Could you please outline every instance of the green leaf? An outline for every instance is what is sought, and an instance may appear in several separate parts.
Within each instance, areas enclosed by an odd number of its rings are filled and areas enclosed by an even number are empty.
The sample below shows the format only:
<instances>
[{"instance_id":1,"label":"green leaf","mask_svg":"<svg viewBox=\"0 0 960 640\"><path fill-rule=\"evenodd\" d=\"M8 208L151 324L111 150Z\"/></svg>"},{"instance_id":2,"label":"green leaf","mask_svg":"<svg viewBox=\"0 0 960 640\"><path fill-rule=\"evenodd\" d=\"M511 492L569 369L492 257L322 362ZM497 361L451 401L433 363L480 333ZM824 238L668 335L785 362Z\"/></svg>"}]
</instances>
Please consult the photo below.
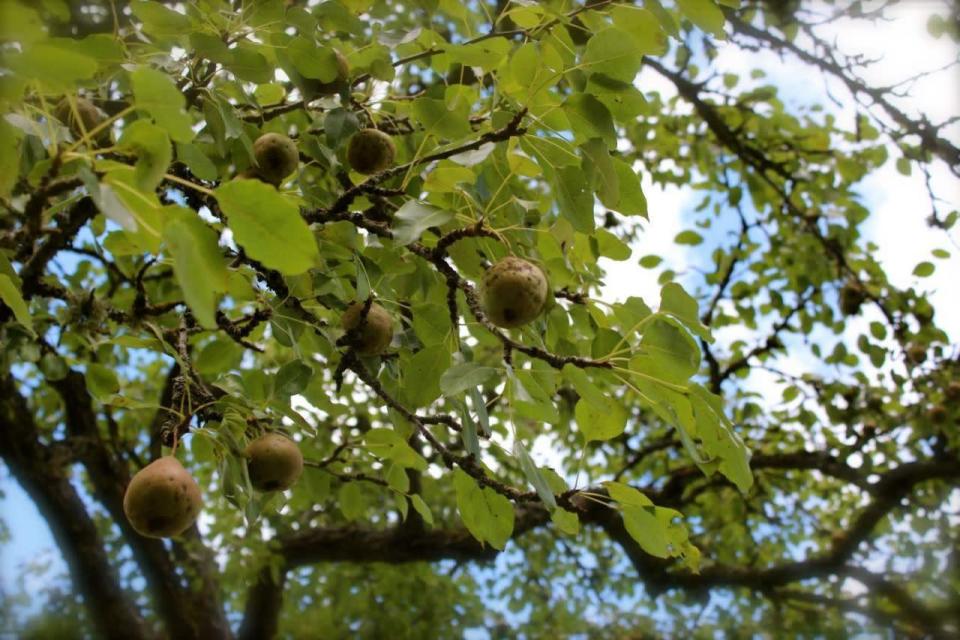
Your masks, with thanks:
<instances>
[{"instance_id":1,"label":"green leaf","mask_svg":"<svg viewBox=\"0 0 960 640\"><path fill-rule=\"evenodd\" d=\"M512 534L514 523L514 509L509 500L488 487L482 488L465 472L458 468L454 472L454 484L459 512L466 527L477 540L502 550Z\"/></svg>"},{"instance_id":2,"label":"green leaf","mask_svg":"<svg viewBox=\"0 0 960 640\"><path fill-rule=\"evenodd\" d=\"M918 277L925 278L930 276L934 273L936 266L932 263L928 261L924 261L916 265L913 271L913 275Z\"/></svg>"},{"instance_id":3,"label":"green leaf","mask_svg":"<svg viewBox=\"0 0 960 640\"><path fill-rule=\"evenodd\" d=\"M232 54L232 60L224 65L242 80L260 84L269 82L274 79L274 70L267 58L261 53L257 45L246 41L241 41L236 48L230 50Z\"/></svg>"},{"instance_id":4,"label":"green leaf","mask_svg":"<svg viewBox=\"0 0 960 640\"><path fill-rule=\"evenodd\" d=\"M434 524L434 519L431 511L428 505L423 500L420 495L415 494L410 496L410 501L413 507L426 523L432 527Z\"/></svg>"},{"instance_id":5,"label":"green leaf","mask_svg":"<svg viewBox=\"0 0 960 640\"><path fill-rule=\"evenodd\" d=\"M663 262L663 258L659 255L649 254L641 258L639 262L640 266L647 269L651 269L655 268Z\"/></svg>"},{"instance_id":6,"label":"green leaf","mask_svg":"<svg viewBox=\"0 0 960 640\"><path fill-rule=\"evenodd\" d=\"M153 190L143 190L137 186L135 168L123 166L110 171L99 185L99 189L92 195L101 212L126 230L128 239L142 251L158 254L161 240L163 220L159 201Z\"/></svg>"},{"instance_id":7,"label":"green leaf","mask_svg":"<svg viewBox=\"0 0 960 640\"><path fill-rule=\"evenodd\" d=\"M619 401L608 396L604 396L602 403L589 402L582 398L577 403L575 407L575 417L578 427L586 442L609 440L622 434L625 428L628 414Z\"/></svg>"},{"instance_id":8,"label":"green leaf","mask_svg":"<svg viewBox=\"0 0 960 640\"><path fill-rule=\"evenodd\" d=\"M617 136L612 117L606 106L600 100L589 94L579 93L573 95L564 102L564 110L568 117L574 133L579 140L586 140L597 137L602 138L610 147L615 147L617 143Z\"/></svg>"},{"instance_id":9,"label":"green leaf","mask_svg":"<svg viewBox=\"0 0 960 640\"><path fill-rule=\"evenodd\" d=\"M140 67L130 74L136 107L150 114L158 125L166 130L172 140L179 142L189 142L193 139L192 120L185 110L185 99L183 94L176 86L168 75L160 71L146 67Z\"/></svg>"},{"instance_id":10,"label":"green leaf","mask_svg":"<svg viewBox=\"0 0 960 640\"><path fill-rule=\"evenodd\" d=\"M647 202L642 189L640 177L627 163L619 159L614 158L613 163L617 176L619 191L619 199L616 205L609 207L625 215L637 215L647 218Z\"/></svg>"},{"instance_id":11,"label":"green leaf","mask_svg":"<svg viewBox=\"0 0 960 640\"><path fill-rule=\"evenodd\" d=\"M467 362L452 366L443 373L439 383L441 391L445 396L452 397L477 386L481 385L497 374L498 370L493 367L480 365L472 362Z\"/></svg>"},{"instance_id":12,"label":"green leaf","mask_svg":"<svg viewBox=\"0 0 960 640\"><path fill-rule=\"evenodd\" d=\"M391 460L402 467L411 468L423 472L427 467L427 461L419 454L396 432L390 429L382 428L375 428L366 433L364 440L366 447L375 455L381 458Z\"/></svg>"},{"instance_id":13,"label":"green leaf","mask_svg":"<svg viewBox=\"0 0 960 640\"><path fill-rule=\"evenodd\" d=\"M641 547L644 551L651 555L662 558L669 558L671 554L665 529L655 515L647 508L632 506L622 506L622 514L624 526L629 534Z\"/></svg>"},{"instance_id":14,"label":"green leaf","mask_svg":"<svg viewBox=\"0 0 960 640\"><path fill-rule=\"evenodd\" d=\"M571 364L568 364L564 366L562 371L565 377L573 384L574 388L581 399L601 409L605 407L607 402L608 396L599 389L590 379L587 373L582 369Z\"/></svg>"},{"instance_id":15,"label":"green leaf","mask_svg":"<svg viewBox=\"0 0 960 640\"><path fill-rule=\"evenodd\" d=\"M398 493L405 494L409 492L410 486L409 478L406 473L403 467L395 464L390 464L385 474L385 477L389 487Z\"/></svg>"},{"instance_id":16,"label":"green leaf","mask_svg":"<svg viewBox=\"0 0 960 640\"><path fill-rule=\"evenodd\" d=\"M669 283L661 289L661 300L660 311L672 315L679 320L691 331L708 342L712 342L713 340L710 330L700 321L697 301L688 294L679 284Z\"/></svg>"},{"instance_id":17,"label":"green leaf","mask_svg":"<svg viewBox=\"0 0 960 640\"><path fill-rule=\"evenodd\" d=\"M11 125L4 119L0 117L0 198L6 198L10 193L18 178L20 161L20 156L19 152L22 135L20 131Z\"/></svg>"},{"instance_id":18,"label":"green leaf","mask_svg":"<svg viewBox=\"0 0 960 640\"><path fill-rule=\"evenodd\" d=\"M619 178L606 144L600 138L593 138L580 147L584 155L584 172L594 176L594 189L601 202L607 207L615 208L620 199ZM589 165L589 172L586 165Z\"/></svg>"},{"instance_id":19,"label":"green leaf","mask_svg":"<svg viewBox=\"0 0 960 640\"><path fill-rule=\"evenodd\" d=\"M702 236L697 232L690 230L686 230L679 233L674 239L675 243L682 245L696 246L703 242Z\"/></svg>"},{"instance_id":20,"label":"green leaf","mask_svg":"<svg viewBox=\"0 0 960 640\"><path fill-rule=\"evenodd\" d=\"M335 52L331 47L319 46L313 41L298 35L290 41L287 52L291 61L296 68L304 77L319 80L325 83L333 82L339 76L339 66Z\"/></svg>"},{"instance_id":21,"label":"green leaf","mask_svg":"<svg viewBox=\"0 0 960 640\"><path fill-rule=\"evenodd\" d=\"M366 501L359 482L347 482L341 486L338 492L338 505L345 518L349 521L357 520L363 515L366 509Z\"/></svg>"},{"instance_id":22,"label":"green leaf","mask_svg":"<svg viewBox=\"0 0 960 640\"><path fill-rule=\"evenodd\" d=\"M421 97L414 101L412 107L412 114L414 119L422 124L427 132L451 141L455 141L470 135L469 116L470 105L464 101L460 101L454 109L450 109L445 101L426 97Z\"/></svg>"},{"instance_id":23,"label":"green leaf","mask_svg":"<svg viewBox=\"0 0 960 640\"><path fill-rule=\"evenodd\" d=\"M120 390L120 384L117 376L112 368L96 363L89 363L86 368L86 385L91 394L96 398L102 400L116 393Z\"/></svg>"},{"instance_id":24,"label":"green leaf","mask_svg":"<svg viewBox=\"0 0 960 640\"><path fill-rule=\"evenodd\" d=\"M217 167L202 150L198 145L187 143L177 143L176 148L176 153L177 159L187 165L193 175L202 180L211 182L217 179L219 175Z\"/></svg>"},{"instance_id":25,"label":"green leaf","mask_svg":"<svg viewBox=\"0 0 960 640\"><path fill-rule=\"evenodd\" d=\"M633 81L642 64L642 57L645 52L640 45L644 42L636 38L630 33L615 27L606 29L593 35L587 43L582 62L584 70L595 73L601 73L611 78L629 83Z\"/></svg>"},{"instance_id":26,"label":"green leaf","mask_svg":"<svg viewBox=\"0 0 960 640\"><path fill-rule=\"evenodd\" d=\"M454 218L453 212L448 211L423 204L415 200L408 200L394 215L396 222L394 229L394 240L399 244L405 246L415 242L428 228L445 224Z\"/></svg>"},{"instance_id":27,"label":"green leaf","mask_svg":"<svg viewBox=\"0 0 960 640\"><path fill-rule=\"evenodd\" d=\"M32 335L36 335L33 329L32 320L27 305L14 281L7 274L0 274L0 300L10 308L16 318L17 322L29 330Z\"/></svg>"},{"instance_id":28,"label":"green leaf","mask_svg":"<svg viewBox=\"0 0 960 640\"><path fill-rule=\"evenodd\" d=\"M574 536L578 535L580 530L580 523L577 515L564 509L555 509L551 515L551 519L554 525L563 533Z\"/></svg>"},{"instance_id":29,"label":"green leaf","mask_svg":"<svg viewBox=\"0 0 960 640\"><path fill-rule=\"evenodd\" d=\"M905 157L901 157L896 160L896 168L899 173L905 176L910 176L912 171L911 163L909 159Z\"/></svg>"},{"instance_id":30,"label":"green leaf","mask_svg":"<svg viewBox=\"0 0 960 640\"><path fill-rule=\"evenodd\" d=\"M518 438L514 443L514 453L527 480L534 489L541 500L549 509L555 509L557 505L555 497L546 479L534 462L520 440Z\"/></svg>"},{"instance_id":31,"label":"green leaf","mask_svg":"<svg viewBox=\"0 0 960 640\"><path fill-rule=\"evenodd\" d=\"M752 486L753 480L750 464L750 452L739 437L733 432L733 424L728 420L723 412L721 399L697 384L690 384L692 395L690 399L696 421L696 430L705 451L710 455L719 459L719 470L738 487L740 491L745 493Z\"/></svg>"},{"instance_id":32,"label":"green leaf","mask_svg":"<svg viewBox=\"0 0 960 640\"><path fill-rule=\"evenodd\" d=\"M118 143L118 147L123 150L132 151L137 157L135 169L135 180L138 187L145 191L152 191L160 184L172 160L172 148L166 130L145 120L136 120L125 128Z\"/></svg>"},{"instance_id":33,"label":"green leaf","mask_svg":"<svg viewBox=\"0 0 960 640\"><path fill-rule=\"evenodd\" d=\"M411 408L426 406L438 398L441 392L439 382L444 371L448 368L450 360L450 350L443 344L437 344L422 349L409 357L405 354L401 356L401 369L403 377L401 383L401 393L404 400Z\"/></svg>"},{"instance_id":34,"label":"green leaf","mask_svg":"<svg viewBox=\"0 0 960 640\"><path fill-rule=\"evenodd\" d=\"M668 38L656 16L650 10L616 4L610 11L611 18L616 28L629 34L638 55L663 55L667 52L668 44Z\"/></svg>"},{"instance_id":35,"label":"green leaf","mask_svg":"<svg viewBox=\"0 0 960 640\"><path fill-rule=\"evenodd\" d=\"M198 371L204 375L217 375L239 365L243 355L243 348L228 338L218 338L204 346L196 358L194 363Z\"/></svg>"},{"instance_id":36,"label":"green leaf","mask_svg":"<svg viewBox=\"0 0 960 640\"><path fill-rule=\"evenodd\" d=\"M227 292L227 270L214 232L191 210L183 207L171 206L164 209L168 221L163 232L163 239L174 261L174 272L183 292L184 298L199 323L206 328L216 328L215 315L218 295Z\"/></svg>"},{"instance_id":37,"label":"green leaf","mask_svg":"<svg viewBox=\"0 0 960 640\"><path fill-rule=\"evenodd\" d=\"M678 6L682 13L688 18L698 27L720 38L725 38L724 28L723 30L725 20L723 13L716 5L713 0L676 0Z\"/></svg>"},{"instance_id":38,"label":"green leaf","mask_svg":"<svg viewBox=\"0 0 960 640\"><path fill-rule=\"evenodd\" d=\"M307 387L314 375L313 369L308 365L299 360L293 360L283 365L277 372L274 387L276 392L283 396L287 397L301 393Z\"/></svg>"},{"instance_id":39,"label":"green leaf","mask_svg":"<svg viewBox=\"0 0 960 640\"><path fill-rule=\"evenodd\" d=\"M557 204L562 216L568 220L575 230L584 233L590 233L595 229L594 198L589 188L583 179L582 171L578 168L572 167L562 167L556 174L556 178L553 182L553 186L556 192Z\"/></svg>"},{"instance_id":40,"label":"green leaf","mask_svg":"<svg viewBox=\"0 0 960 640\"><path fill-rule=\"evenodd\" d=\"M610 497L615 500L623 506L646 507L653 506L653 502L644 494L638 490L623 483L613 481L609 481L604 483Z\"/></svg>"},{"instance_id":41,"label":"green leaf","mask_svg":"<svg viewBox=\"0 0 960 640\"><path fill-rule=\"evenodd\" d=\"M220 186L214 194L226 216L237 243L253 258L287 275L299 275L312 267L319 261L319 254L315 238L294 204L270 186L257 180L234 180Z\"/></svg>"},{"instance_id":42,"label":"green leaf","mask_svg":"<svg viewBox=\"0 0 960 640\"><path fill-rule=\"evenodd\" d=\"M24 78L36 81L53 91L69 92L74 90L77 83L93 77L99 67L97 61L85 55L48 44L37 44L30 45L20 56L9 56L9 64L12 69Z\"/></svg>"},{"instance_id":43,"label":"green leaf","mask_svg":"<svg viewBox=\"0 0 960 640\"><path fill-rule=\"evenodd\" d=\"M130 7L134 14L143 24L144 31L152 35L163 37L185 36L191 32L192 25L188 17L165 7L161 4L153 1L143 0L136 0L130 3Z\"/></svg>"},{"instance_id":44,"label":"green leaf","mask_svg":"<svg viewBox=\"0 0 960 640\"><path fill-rule=\"evenodd\" d=\"M696 344L688 333L669 317L658 314L646 326L641 343L641 353L630 362L633 370L652 377L674 383L684 383L699 370L700 360L700 351Z\"/></svg>"}]
</instances>

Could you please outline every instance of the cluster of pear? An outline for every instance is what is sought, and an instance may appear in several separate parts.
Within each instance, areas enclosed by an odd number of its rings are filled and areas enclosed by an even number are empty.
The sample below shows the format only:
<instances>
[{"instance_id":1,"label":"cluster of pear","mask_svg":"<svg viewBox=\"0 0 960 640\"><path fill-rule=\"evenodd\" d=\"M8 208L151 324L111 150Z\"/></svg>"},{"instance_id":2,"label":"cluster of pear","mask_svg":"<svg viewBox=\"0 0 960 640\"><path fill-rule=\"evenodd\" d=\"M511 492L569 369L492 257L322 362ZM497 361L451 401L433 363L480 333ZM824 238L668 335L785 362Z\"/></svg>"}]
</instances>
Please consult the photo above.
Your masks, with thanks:
<instances>
[{"instance_id":1,"label":"cluster of pear","mask_svg":"<svg viewBox=\"0 0 960 640\"><path fill-rule=\"evenodd\" d=\"M253 149L256 162L255 166L239 174L238 178L253 178L277 186L297 170L299 163L299 150L294 140L283 134L270 132L262 135L254 142ZM347 160L351 168L358 173L368 175L378 173L393 165L396 154L396 148L392 139L388 134L373 128L367 128L359 131L350 138L347 148Z\"/></svg>"},{"instance_id":2,"label":"cluster of pear","mask_svg":"<svg viewBox=\"0 0 960 640\"><path fill-rule=\"evenodd\" d=\"M196 522L202 506L202 497L199 485L174 456L164 456L143 468L131 479L124 496L123 506L127 519L137 532L148 537L162 538L180 535ZM519 327L532 321L542 312L548 297L548 284L544 271L531 262L511 256L500 260L486 272L482 286L482 302L486 315L494 325L506 328ZM304 464L302 455L295 443L279 433L270 432L251 442L245 450L248 473L252 487L261 492L282 491L292 487L301 475ZM346 332L355 331L352 348L365 357L380 355L389 347L394 334L393 319L389 312L377 303L356 302L349 306L341 316L341 324Z\"/></svg>"},{"instance_id":3,"label":"cluster of pear","mask_svg":"<svg viewBox=\"0 0 960 640\"><path fill-rule=\"evenodd\" d=\"M162 538L179 535L194 524L202 507L201 488L174 456L165 456L144 467L131 479L124 497L124 511L132 527L143 536ZM518 327L533 321L542 311L549 296L546 275L539 267L525 260L511 256L500 260L486 272L482 285L482 302L486 315L494 325L506 328ZM296 444L279 433L268 433L249 444L245 451L250 482L256 490L264 492L287 490L296 482L303 470L303 458ZM351 345L361 356L376 356L382 354L392 342L394 330L393 317L378 303L357 302L347 307L340 320L346 332L355 331ZM277 187L298 168L299 152L293 139L278 133L265 133L253 143L256 166L237 177L256 178ZM395 162L396 148L390 136L376 129L366 128L354 134L348 143L346 154L349 165L357 174L372 175L388 169ZM102 117L93 105L79 98L75 103L84 127L88 131L102 122ZM66 111L58 109L58 116L73 128L72 111L67 103Z\"/></svg>"},{"instance_id":4,"label":"cluster of pear","mask_svg":"<svg viewBox=\"0 0 960 640\"><path fill-rule=\"evenodd\" d=\"M134 475L127 487L123 502L124 513L134 530L145 537L162 538L180 535L193 525L199 515L203 502L200 486L174 455L162 457L148 465ZM295 442L278 433L271 432L261 436L249 444L244 452L251 485L260 492L283 491L293 486L301 474L303 467L303 458Z\"/></svg>"}]
</instances>

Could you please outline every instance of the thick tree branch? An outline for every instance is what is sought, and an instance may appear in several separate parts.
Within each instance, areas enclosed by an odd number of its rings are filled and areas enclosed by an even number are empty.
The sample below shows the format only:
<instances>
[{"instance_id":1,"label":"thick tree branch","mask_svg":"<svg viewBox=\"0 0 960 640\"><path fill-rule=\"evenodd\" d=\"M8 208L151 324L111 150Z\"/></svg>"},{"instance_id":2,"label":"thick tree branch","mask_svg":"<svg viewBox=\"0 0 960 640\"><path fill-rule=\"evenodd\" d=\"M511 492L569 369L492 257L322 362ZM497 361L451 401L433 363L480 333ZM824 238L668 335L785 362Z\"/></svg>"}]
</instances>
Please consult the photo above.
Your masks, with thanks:
<instances>
[{"instance_id":1,"label":"thick tree branch","mask_svg":"<svg viewBox=\"0 0 960 640\"><path fill-rule=\"evenodd\" d=\"M83 594L92 623L101 637L116 640L152 638L153 634L120 585L117 574L110 565L104 543L82 500L69 481L67 468L53 460L49 449L38 441L39 434L30 409L11 376L4 374L0 376L0 454L13 475L34 501L47 522L68 566L77 591Z\"/></svg>"}]
</instances>

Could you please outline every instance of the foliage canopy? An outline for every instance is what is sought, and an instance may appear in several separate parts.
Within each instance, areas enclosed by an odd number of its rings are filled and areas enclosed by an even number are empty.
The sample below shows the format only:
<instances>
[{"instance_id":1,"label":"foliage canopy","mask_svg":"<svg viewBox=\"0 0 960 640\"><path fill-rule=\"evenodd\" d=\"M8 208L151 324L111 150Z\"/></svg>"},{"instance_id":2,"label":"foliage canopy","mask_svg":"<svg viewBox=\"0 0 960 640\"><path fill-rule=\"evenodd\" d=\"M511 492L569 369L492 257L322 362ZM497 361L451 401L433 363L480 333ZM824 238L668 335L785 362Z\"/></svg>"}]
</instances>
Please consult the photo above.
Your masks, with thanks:
<instances>
[{"instance_id":1,"label":"foliage canopy","mask_svg":"<svg viewBox=\"0 0 960 640\"><path fill-rule=\"evenodd\" d=\"M957 497L960 362L922 289L894 287L862 231L870 213L855 187L886 163L926 173L941 164L960 177L960 154L948 127L903 110L892 87L869 87L858 74L870 62L838 53L819 31L838 19L880 20L888 3L830 2L811 10L794 2L707 0L622 2L409 0L118 2L62 1L0 4L0 386L0 456L48 522L71 572L73 591L54 595L66 613L25 621L27 636L91 632L106 638L453 637L485 625L494 637L641 637L645 634L835 636L889 629L911 637L945 637L960 630L960 547L947 502ZM204 490L200 524L166 542L140 536L123 514L124 493L133 473L173 452ZM773 50L844 86L857 116L845 123L816 104L790 108L761 73L713 65L723 47ZM674 246L641 258L632 247L649 223L681 212L650 210L643 191L673 186L704 194L675 243L702 256L702 274L680 274ZM303 474L289 491L256 491L244 451L270 430L292 437L303 457ZM636 260L661 287L659 299L604 301L605 264ZM947 233L959 217L931 192L930 225ZM268 471L284 486L300 473L285 439L285 457ZM931 34L958 39L956 22L934 15ZM914 271L922 279L948 254L939 248ZM799 374L781 364L798 351L812 364ZM752 383L759 372L782 396L762 396ZM705 619L695 617L711 593L724 604Z\"/></svg>"}]
</instances>

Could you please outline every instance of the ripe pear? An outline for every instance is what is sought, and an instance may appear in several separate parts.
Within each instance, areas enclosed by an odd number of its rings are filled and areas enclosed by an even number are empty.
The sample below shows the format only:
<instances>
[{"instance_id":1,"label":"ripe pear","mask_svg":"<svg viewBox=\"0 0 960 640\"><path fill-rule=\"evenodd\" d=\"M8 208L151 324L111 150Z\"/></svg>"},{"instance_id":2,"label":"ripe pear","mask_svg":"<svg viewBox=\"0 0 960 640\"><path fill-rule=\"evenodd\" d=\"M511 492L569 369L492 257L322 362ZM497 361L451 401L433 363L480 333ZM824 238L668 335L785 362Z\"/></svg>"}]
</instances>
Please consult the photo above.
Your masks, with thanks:
<instances>
[{"instance_id":1,"label":"ripe pear","mask_svg":"<svg viewBox=\"0 0 960 640\"><path fill-rule=\"evenodd\" d=\"M940 405L934 405L927 410L927 417L930 422L934 424L941 424L945 422L948 416L948 413L946 408Z\"/></svg>"},{"instance_id":2,"label":"ripe pear","mask_svg":"<svg viewBox=\"0 0 960 640\"><path fill-rule=\"evenodd\" d=\"M54 116L69 128L75 137L79 140L87 132L91 131L103 123L106 117L92 102L79 96L74 99L76 112L71 107L70 102L65 96L56 106L54 110ZM100 146L110 145L110 132L108 127L94 135L94 141Z\"/></svg>"},{"instance_id":3,"label":"ripe pear","mask_svg":"<svg viewBox=\"0 0 960 640\"><path fill-rule=\"evenodd\" d=\"M303 469L303 457L297 445L290 439L278 433L267 433L249 444L246 449L248 472L252 486L259 491L265 492L286 490L296 483Z\"/></svg>"},{"instance_id":4,"label":"ripe pear","mask_svg":"<svg viewBox=\"0 0 960 640\"><path fill-rule=\"evenodd\" d=\"M493 324L506 328L518 327L533 321L542 311L547 299L549 288L546 276L541 268L521 258L510 256L501 260L488 270L484 276L482 290L482 299L484 310Z\"/></svg>"},{"instance_id":5,"label":"ripe pear","mask_svg":"<svg viewBox=\"0 0 960 640\"><path fill-rule=\"evenodd\" d=\"M123 503L124 513L135 530L143 536L161 538L179 535L196 521L202 506L201 489L189 473L174 456L164 456L148 465L134 475L125 492Z\"/></svg>"},{"instance_id":6,"label":"ripe pear","mask_svg":"<svg viewBox=\"0 0 960 640\"><path fill-rule=\"evenodd\" d=\"M393 320L391 316L383 307L376 303L372 303L367 313L364 325L356 339L355 349L359 354L369 356L381 354L391 343L393 335ZM341 324L346 331L350 331L359 325L365 302L358 302L349 306L342 316Z\"/></svg>"},{"instance_id":7,"label":"ripe pear","mask_svg":"<svg viewBox=\"0 0 960 640\"><path fill-rule=\"evenodd\" d=\"M348 81L350 73L350 67L348 62L344 56L338 51L334 50L337 68L337 75L335 79L329 82L323 82L318 79L307 78L303 78L302 85L304 96L308 101L318 97L339 94L349 87Z\"/></svg>"},{"instance_id":8,"label":"ripe pear","mask_svg":"<svg viewBox=\"0 0 960 640\"><path fill-rule=\"evenodd\" d=\"M947 386L945 390L945 394L948 399L953 400L960 400L960 382L956 381L951 381Z\"/></svg>"},{"instance_id":9,"label":"ripe pear","mask_svg":"<svg viewBox=\"0 0 960 640\"><path fill-rule=\"evenodd\" d=\"M853 281L849 281L840 289L839 300L840 308L844 315L849 316L856 315L859 311L866 297L865 293L859 283Z\"/></svg>"},{"instance_id":10,"label":"ripe pear","mask_svg":"<svg viewBox=\"0 0 960 640\"><path fill-rule=\"evenodd\" d=\"M371 175L387 169L393 164L396 153L396 148L390 136L383 132L376 129L368 128L359 131L350 138L347 150L347 160L353 170L364 175Z\"/></svg>"},{"instance_id":11,"label":"ripe pear","mask_svg":"<svg viewBox=\"0 0 960 640\"><path fill-rule=\"evenodd\" d=\"M298 168L299 160L299 151L293 140L284 135L276 133L268 133L259 137L254 143L254 153L257 163L257 174L266 182L278 185Z\"/></svg>"},{"instance_id":12,"label":"ripe pear","mask_svg":"<svg viewBox=\"0 0 960 640\"><path fill-rule=\"evenodd\" d=\"M919 365L926 361L927 357L927 349L924 345L915 343L910 345L907 349L906 354L906 358L909 363L915 365Z\"/></svg>"}]
</instances>

